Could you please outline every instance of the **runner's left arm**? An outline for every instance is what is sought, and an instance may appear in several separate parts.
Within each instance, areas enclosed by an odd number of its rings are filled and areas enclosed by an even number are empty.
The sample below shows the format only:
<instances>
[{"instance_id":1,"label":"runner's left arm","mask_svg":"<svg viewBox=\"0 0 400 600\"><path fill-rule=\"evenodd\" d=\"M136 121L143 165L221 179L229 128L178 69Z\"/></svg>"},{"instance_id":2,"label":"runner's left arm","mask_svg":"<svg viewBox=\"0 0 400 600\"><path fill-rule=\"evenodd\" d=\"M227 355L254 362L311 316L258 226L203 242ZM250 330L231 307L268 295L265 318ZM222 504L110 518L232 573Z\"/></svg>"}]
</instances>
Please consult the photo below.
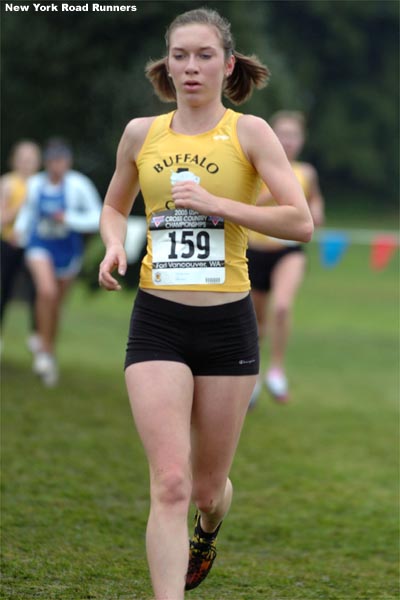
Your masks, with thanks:
<instances>
[{"instance_id":1,"label":"runner's left arm","mask_svg":"<svg viewBox=\"0 0 400 600\"><path fill-rule=\"evenodd\" d=\"M277 206L255 206L242 203L226 198L214 196L198 184L191 182L181 182L174 185L171 191L176 207L191 208L203 214L219 216L253 230L278 238L306 242L310 241L313 230L313 223L309 208L302 189L275 134L266 122L250 115L244 115L238 122L244 121L238 131L240 142L245 153L267 186L276 202Z\"/></svg>"}]
</instances>

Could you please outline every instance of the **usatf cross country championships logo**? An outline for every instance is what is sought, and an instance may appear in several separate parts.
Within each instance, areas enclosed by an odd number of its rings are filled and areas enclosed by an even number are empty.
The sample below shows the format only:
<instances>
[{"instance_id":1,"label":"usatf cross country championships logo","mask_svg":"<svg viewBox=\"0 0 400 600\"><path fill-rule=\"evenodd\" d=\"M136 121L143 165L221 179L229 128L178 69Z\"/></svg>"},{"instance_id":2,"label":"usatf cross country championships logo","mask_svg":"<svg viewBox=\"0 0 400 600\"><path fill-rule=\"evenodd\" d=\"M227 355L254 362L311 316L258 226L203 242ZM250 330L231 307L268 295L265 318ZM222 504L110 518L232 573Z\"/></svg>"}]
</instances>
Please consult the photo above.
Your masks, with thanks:
<instances>
[{"instance_id":1,"label":"usatf cross country championships logo","mask_svg":"<svg viewBox=\"0 0 400 600\"><path fill-rule=\"evenodd\" d=\"M165 218L165 216L152 216L151 223L155 225L156 228L160 228L158 227L164 222Z\"/></svg>"}]
</instances>

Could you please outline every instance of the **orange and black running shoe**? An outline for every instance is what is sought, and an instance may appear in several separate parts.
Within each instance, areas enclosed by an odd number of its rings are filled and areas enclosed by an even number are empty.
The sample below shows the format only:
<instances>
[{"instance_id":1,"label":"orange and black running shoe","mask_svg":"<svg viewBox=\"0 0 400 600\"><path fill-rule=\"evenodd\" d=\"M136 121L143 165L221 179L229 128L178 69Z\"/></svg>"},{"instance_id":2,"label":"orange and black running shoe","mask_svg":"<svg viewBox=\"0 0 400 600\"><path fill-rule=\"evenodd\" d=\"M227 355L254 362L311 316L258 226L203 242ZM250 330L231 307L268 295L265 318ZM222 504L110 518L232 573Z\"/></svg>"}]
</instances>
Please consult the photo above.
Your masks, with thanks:
<instances>
[{"instance_id":1,"label":"orange and black running shoe","mask_svg":"<svg viewBox=\"0 0 400 600\"><path fill-rule=\"evenodd\" d=\"M212 534L208 534L203 531L200 525L200 514L198 511L195 516L195 527L193 536L190 540L189 559L188 569L186 577L186 581L185 590L192 590L202 583L210 571L217 554L216 549L216 538L222 522Z\"/></svg>"}]
</instances>

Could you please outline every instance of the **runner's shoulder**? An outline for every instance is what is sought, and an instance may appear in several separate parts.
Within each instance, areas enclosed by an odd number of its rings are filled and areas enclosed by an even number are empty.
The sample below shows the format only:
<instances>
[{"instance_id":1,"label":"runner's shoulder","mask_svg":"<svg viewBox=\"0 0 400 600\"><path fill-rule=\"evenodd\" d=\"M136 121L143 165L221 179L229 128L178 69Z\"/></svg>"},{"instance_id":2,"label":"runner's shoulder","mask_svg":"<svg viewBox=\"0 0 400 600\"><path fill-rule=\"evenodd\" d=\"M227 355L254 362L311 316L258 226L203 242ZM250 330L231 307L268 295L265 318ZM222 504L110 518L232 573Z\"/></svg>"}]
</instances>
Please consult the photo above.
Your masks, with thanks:
<instances>
[{"instance_id":1,"label":"runner's shoulder","mask_svg":"<svg viewBox=\"0 0 400 600\"><path fill-rule=\"evenodd\" d=\"M149 130L153 122L156 118L156 116L151 116L149 117L143 117L135 118L128 122L126 126L123 134L122 139L130 148L134 149L135 154L137 155L141 148Z\"/></svg>"}]
</instances>

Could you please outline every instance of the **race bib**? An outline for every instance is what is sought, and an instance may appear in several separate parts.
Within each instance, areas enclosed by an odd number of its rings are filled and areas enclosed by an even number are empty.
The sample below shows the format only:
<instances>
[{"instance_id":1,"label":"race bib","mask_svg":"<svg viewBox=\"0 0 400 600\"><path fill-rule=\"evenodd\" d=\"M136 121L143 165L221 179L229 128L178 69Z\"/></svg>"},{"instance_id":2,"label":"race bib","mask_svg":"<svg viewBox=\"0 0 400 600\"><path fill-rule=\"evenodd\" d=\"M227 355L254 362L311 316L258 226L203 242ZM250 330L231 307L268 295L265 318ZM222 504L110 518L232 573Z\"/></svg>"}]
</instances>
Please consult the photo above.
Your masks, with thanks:
<instances>
[{"instance_id":1,"label":"race bib","mask_svg":"<svg viewBox=\"0 0 400 600\"><path fill-rule=\"evenodd\" d=\"M67 226L63 223L57 222L50 218L41 218L37 226L37 232L39 236L43 239L60 239L65 238L68 234L68 230Z\"/></svg>"},{"instance_id":2,"label":"race bib","mask_svg":"<svg viewBox=\"0 0 400 600\"><path fill-rule=\"evenodd\" d=\"M225 249L224 220L220 217L213 217L202 215L193 209L176 209L157 212L151 216L149 227L152 241L152 279L154 284L161 285L222 284L225 280Z\"/></svg>"}]
</instances>

